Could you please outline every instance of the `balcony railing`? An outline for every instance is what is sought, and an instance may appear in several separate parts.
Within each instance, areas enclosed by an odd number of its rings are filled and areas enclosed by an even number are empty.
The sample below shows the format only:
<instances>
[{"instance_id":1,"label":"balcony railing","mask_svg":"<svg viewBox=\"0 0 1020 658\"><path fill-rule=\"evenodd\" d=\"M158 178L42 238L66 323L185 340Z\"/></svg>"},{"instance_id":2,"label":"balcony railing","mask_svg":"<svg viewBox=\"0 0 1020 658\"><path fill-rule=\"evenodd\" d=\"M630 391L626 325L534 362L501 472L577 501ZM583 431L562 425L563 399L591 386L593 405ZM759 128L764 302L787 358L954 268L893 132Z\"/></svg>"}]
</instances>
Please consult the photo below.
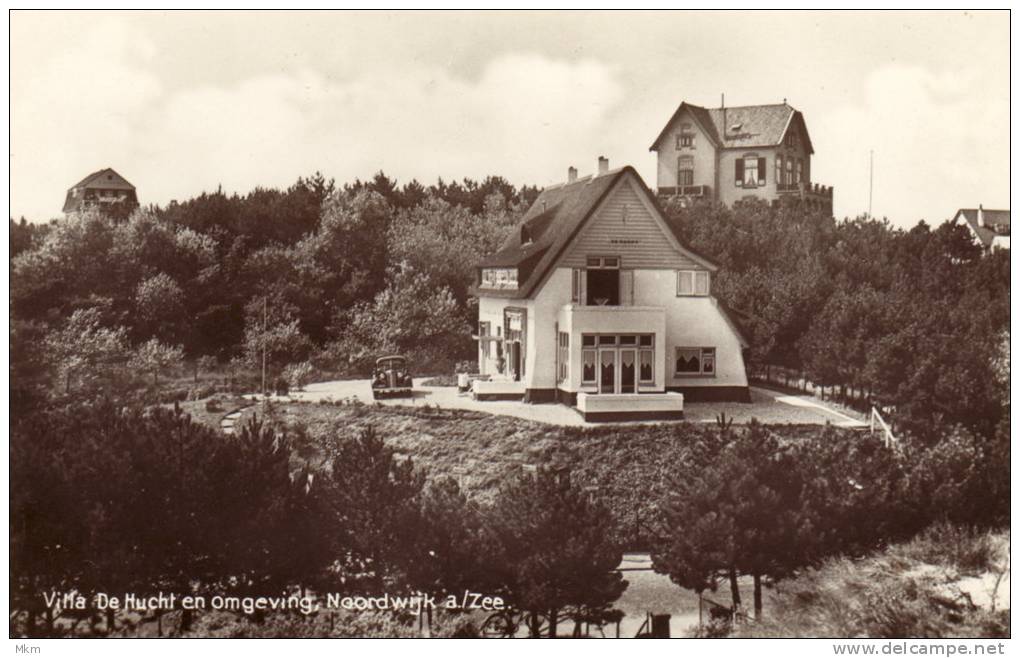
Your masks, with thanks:
<instances>
[{"instance_id":1,"label":"balcony railing","mask_svg":"<svg viewBox=\"0 0 1020 658\"><path fill-rule=\"evenodd\" d=\"M826 186L808 182L790 183L780 183L775 184L778 193L797 193L804 197L810 196L831 198L833 194L833 186Z\"/></svg>"}]
</instances>

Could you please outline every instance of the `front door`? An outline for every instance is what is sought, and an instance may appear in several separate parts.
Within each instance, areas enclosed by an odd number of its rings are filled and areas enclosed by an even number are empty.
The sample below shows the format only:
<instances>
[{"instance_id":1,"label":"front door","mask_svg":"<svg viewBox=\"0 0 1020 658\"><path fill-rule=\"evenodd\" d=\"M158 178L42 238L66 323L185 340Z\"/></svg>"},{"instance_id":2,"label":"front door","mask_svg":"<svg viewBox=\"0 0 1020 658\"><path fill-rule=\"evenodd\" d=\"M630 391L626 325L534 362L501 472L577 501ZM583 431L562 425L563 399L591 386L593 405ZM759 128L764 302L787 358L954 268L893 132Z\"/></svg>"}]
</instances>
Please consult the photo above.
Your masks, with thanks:
<instances>
[{"instance_id":1,"label":"front door","mask_svg":"<svg viewBox=\"0 0 1020 658\"><path fill-rule=\"evenodd\" d=\"M599 392L604 393L611 394L616 392L617 351L615 348L600 350Z\"/></svg>"}]
</instances>

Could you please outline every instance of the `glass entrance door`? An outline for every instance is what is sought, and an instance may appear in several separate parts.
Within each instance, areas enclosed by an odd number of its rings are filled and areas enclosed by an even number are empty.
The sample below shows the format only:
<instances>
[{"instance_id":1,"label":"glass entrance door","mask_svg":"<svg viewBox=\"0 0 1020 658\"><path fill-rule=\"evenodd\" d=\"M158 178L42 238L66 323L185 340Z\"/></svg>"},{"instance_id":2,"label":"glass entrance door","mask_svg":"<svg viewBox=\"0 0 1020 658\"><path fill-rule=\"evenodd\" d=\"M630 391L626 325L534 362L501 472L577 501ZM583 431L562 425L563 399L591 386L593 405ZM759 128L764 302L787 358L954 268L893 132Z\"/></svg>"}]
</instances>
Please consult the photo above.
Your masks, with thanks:
<instances>
[{"instance_id":1,"label":"glass entrance door","mask_svg":"<svg viewBox=\"0 0 1020 658\"><path fill-rule=\"evenodd\" d=\"M636 350L632 349L620 349L620 380L619 393L636 393Z\"/></svg>"},{"instance_id":2,"label":"glass entrance door","mask_svg":"<svg viewBox=\"0 0 1020 658\"><path fill-rule=\"evenodd\" d=\"M604 349L600 351L599 393L611 394L616 392L616 375L617 349Z\"/></svg>"}]
</instances>

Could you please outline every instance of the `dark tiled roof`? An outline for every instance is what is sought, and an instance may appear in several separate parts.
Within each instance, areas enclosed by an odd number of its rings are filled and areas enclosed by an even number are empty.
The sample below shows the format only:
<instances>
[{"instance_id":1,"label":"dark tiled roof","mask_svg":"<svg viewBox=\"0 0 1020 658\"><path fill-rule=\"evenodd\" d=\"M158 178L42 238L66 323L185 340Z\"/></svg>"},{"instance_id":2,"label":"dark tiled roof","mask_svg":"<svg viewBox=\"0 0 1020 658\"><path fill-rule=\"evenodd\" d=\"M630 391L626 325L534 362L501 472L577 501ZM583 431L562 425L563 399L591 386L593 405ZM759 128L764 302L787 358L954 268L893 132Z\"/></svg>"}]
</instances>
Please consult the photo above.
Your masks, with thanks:
<instances>
[{"instance_id":1,"label":"dark tiled roof","mask_svg":"<svg viewBox=\"0 0 1020 658\"><path fill-rule=\"evenodd\" d=\"M92 173L71 187L84 187L100 189L114 189L133 190L136 188L114 170L111 168L107 168Z\"/></svg>"},{"instance_id":2,"label":"dark tiled roof","mask_svg":"<svg viewBox=\"0 0 1020 658\"><path fill-rule=\"evenodd\" d=\"M962 216L985 247L990 247L995 237L999 235L1008 235L1010 230L1010 210L998 210L971 208L965 208L957 211L956 217ZM984 226L980 226L978 222L979 209L984 221ZM995 227L1001 227L1005 231L999 232Z\"/></svg>"},{"instance_id":3,"label":"dark tiled roof","mask_svg":"<svg viewBox=\"0 0 1020 658\"><path fill-rule=\"evenodd\" d=\"M713 143L724 148L744 148L774 146L780 144L785 136L788 128L796 122L800 125L807 143L808 151L813 153L813 148L801 113L785 103L781 104L745 106L722 108L705 108L682 102L649 149L656 151L661 141L684 110L688 111Z\"/></svg>"},{"instance_id":4,"label":"dark tiled roof","mask_svg":"<svg viewBox=\"0 0 1020 658\"><path fill-rule=\"evenodd\" d=\"M634 169L628 166L597 176L580 179L575 182L549 187L543 190L499 250L479 263L477 267L518 267L518 289L512 290L472 289L472 294L496 297L529 298L535 293L546 272L552 267L586 221L617 182L628 175L632 175L653 205L658 208L657 201ZM712 269L716 267L707 259L688 252L693 257ZM676 232L667 220L667 225L677 238Z\"/></svg>"}]
</instances>

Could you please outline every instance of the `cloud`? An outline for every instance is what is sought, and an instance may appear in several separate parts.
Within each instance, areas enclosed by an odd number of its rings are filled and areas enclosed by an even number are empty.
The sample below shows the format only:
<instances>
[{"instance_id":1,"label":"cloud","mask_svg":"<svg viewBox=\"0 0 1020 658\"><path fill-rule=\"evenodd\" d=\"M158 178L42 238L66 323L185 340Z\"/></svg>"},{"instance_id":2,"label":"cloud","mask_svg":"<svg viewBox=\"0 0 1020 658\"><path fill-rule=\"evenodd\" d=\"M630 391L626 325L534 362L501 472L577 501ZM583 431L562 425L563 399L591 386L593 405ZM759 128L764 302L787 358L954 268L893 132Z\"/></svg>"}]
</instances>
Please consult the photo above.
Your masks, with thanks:
<instances>
[{"instance_id":1,"label":"cloud","mask_svg":"<svg viewBox=\"0 0 1020 658\"><path fill-rule=\"evenodd\" d=\"M343 182L382 171L403 181L499 174L519 183L560 179L567 165L563 153L592 152L591 135L609 131L607 117L623 97L623 88L610 68L593 60L571 62L534 54L506 54L490 60L475 79L455 77L442 68L411 64L369 69L355 78L333 79L327 72L308 69L246 78L233 83L165 89L149 71L153 53L148 41L112 22L86 40L71 44L17 94L15 172L11 207L41 220L57 213L65 189L93 169L111 165L137 186L142 203L164 203L217 188L244 193L257 185L285 186L316 169ZM44 162L35 155L50 154Z\"/></svg>"},{"instance_id":2,"label":"cloud","mask_svg":"<svg viewBox=\"0 0 1020 658\"><path fill-rule=\"evenodd\" d=\"M995 128L1008 125L1008 88L988 70L964 69L942 74L918 66L891 66L876 70L868 78L861 103L808 119L816 150L813 177L817 182L836 184L835 199L837 216L854 216L868 210L868 152L874 150L874 185L873 216L886 216L895 224L908 227L923 218L934 225L951 216L957 208L979 205L1009 207L1009 137Z\"/></svg>"},{"instance_id":3,"label":"cloud","mask_svg":"<svg viewBox=\"0 0 1020 658\"><path fill-rule=\"evenodd\" d=\"M88 173L107 164L110 159L130 157L137 143L140 120L162 94L159 80L145 69L145 64L153 55L152 44L139 34L133 33L117 22L97 22L92 29L77 35L67 46L45 58L39 57L28 44L17 52L14 66L22 75L12 75L11 131L12 147L11 171L12 187L12 210L28 213L40 220L59 212L65 189ZM37 70L17 60L42 61Z\"/></svg>"}]
</instances>

